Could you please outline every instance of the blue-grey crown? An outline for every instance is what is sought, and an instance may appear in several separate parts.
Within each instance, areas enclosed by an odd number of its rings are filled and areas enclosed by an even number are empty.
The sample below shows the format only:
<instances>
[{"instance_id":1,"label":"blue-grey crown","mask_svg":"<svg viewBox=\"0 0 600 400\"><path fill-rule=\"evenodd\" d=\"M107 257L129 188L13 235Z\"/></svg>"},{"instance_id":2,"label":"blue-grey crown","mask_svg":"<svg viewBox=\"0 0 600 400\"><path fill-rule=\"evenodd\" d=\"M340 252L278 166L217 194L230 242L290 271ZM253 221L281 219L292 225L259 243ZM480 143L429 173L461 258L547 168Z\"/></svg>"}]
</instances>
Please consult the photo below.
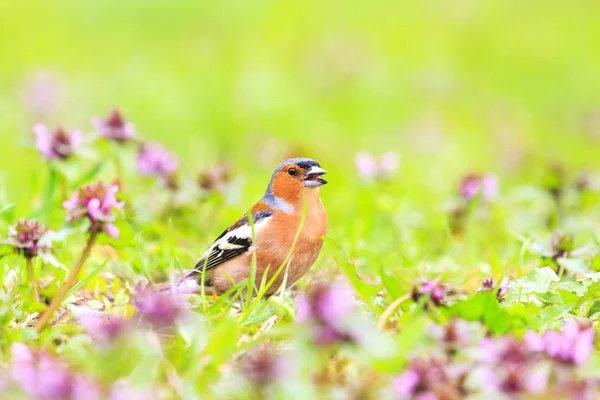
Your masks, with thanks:
<instances>
[{"instance_id":1,"label":"blue-grey crown","mask_svg":"<svg viewBox=\"0 0 600 400\"><path fill-rule=\"evenodd\" d=\"M272 188L272 184L275 177L278 172L286 165L291 164L295 164L304 169L309 169L315 166L320 168L320 164L316 161L312 159L306 158L291 158L284 161L278 165L274 172L268 185L267 190L263 199L268 203L273 200Z\"/></svg>"}]
</instances>

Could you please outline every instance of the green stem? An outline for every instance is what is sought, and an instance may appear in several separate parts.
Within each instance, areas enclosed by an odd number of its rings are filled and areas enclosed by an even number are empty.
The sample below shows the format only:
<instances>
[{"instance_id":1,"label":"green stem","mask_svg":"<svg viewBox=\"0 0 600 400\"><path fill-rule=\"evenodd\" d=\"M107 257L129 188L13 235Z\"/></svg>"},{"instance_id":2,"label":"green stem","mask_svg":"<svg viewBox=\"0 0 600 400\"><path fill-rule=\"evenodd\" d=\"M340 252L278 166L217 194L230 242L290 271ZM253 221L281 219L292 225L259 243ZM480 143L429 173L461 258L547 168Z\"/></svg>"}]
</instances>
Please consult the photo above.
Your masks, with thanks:
<instances>
[{"instance_id":1,"label":"green stem","mask_svg":"<svg viewBox=\"0 0 600 400\"><path fill-rule=\"evenodd\" d=\"M92 248L95 243L97 235L97 231L92 233L83 251L81 256L74 267L70 271L65 281L61 287L58 293L53 299L50 305L41 317L35 326L35 330L39 333L49 321L64 299L66 295L75 282L75 281L85 262L89 256Z\"/></svg>"},{"instance_id":2,"label":"green stem","mask_svg":"<svg viewBox=\"0 0 600 400\"><path fill-rule=\"evenodd\" d=\"M39 303L40 299L37 281L36 282L33 265L33 261L31 257L27 257L26 260L27 266L27 270L29 282L32 287L32 289L35 301Z\"/></svg>"},{"instance_id":3,"label":"green stem","mask_svg":"<svg viewBox=\"0 0 600 400\"><path fill-rule=\"evenodd\" d=\"M396 311L403 303L411 298L410 294L405 295L398 298L392 303L387 307L379 319L377 325L378 328L382 330L387 326L388 321L391 317Z\"/></svg>"}]
</instances>

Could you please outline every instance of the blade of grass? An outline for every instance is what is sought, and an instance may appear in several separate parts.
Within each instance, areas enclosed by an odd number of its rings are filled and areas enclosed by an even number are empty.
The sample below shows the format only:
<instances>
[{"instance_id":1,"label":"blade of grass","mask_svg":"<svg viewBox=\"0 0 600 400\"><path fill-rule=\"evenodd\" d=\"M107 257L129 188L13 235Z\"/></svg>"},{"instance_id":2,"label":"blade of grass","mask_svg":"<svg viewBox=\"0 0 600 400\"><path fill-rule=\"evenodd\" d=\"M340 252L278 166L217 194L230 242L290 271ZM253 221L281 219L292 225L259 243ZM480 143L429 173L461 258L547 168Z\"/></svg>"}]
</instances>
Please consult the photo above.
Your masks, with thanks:
<instances>
[{"instance_id":1,"label":"blade of grass","mask_svg":"<svg viewBox=\"0 0 600 400\"><path fill-rule=\"evenodd\" d=\"M80 281L75 284L67 293L66 297L64 298L67 298L72 295L78 290L84 286L107 264L109 260L107 260L101 264L93 270L85 277Z\"/></svg>"}]
</instances>

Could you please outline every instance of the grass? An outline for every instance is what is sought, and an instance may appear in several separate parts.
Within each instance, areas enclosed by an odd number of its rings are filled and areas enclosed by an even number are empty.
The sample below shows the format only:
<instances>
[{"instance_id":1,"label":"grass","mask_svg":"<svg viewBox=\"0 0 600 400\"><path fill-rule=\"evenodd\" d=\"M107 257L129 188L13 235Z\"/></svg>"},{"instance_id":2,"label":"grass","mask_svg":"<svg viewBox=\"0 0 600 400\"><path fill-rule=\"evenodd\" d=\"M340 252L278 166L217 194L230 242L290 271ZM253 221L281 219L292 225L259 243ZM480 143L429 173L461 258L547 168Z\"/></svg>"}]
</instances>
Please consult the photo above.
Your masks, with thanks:
<instances>
[{"instance_id":1,"label":"grass","mask_svg":"<svg viewBox=\"0 0 600 400\"><path fill-rule=\"evenodd\" d=\"M312 1L296 4L259 0L251 3L149 2L10 2L0 5L0 127L0 233L21 218L36 218L62 235L53 252L64 268L33 262L43 302L34 301L24 261L5 246L0 264L0 361L9 369L12 344L19 342L47 350L107 388L123 381L165 398L224 398L287 397L393 398L392 381L410 367L413 356L436 354L444 346L427 336L432 322L447 328L454 317L474 321L480 336L522 338L527 330L557 330L574 317L596 326L598 308L597 255L600 193L598 147L600 136L600 56L594 46L600 31L595 21L599 6L594 2L446 2L434 0L419 3ZM183 319L168 333L145 328L135 329L107 347L97 345L73 317L78 309L93 309L136 321L135 285L168 280L171 273L192 267L214 238L262 196L274 166L291 155L315 158L330 172L322 194L331 225L320 258L297 286L303 294L321 280L347 285L358 300L351 325L363 327L366 342L319 347L312 342L307 324L296 322L298 294L289 290L277 296L245 303L242 312L234 311L227 297L193 296ZM157 181L137 174L134 147L101 141L85 144L91 150L77 159L46 164L35 148L32 127L37 122L93 133L91 117L105 115L116 106L136 125L140 139L159 141L179 156L181 191L174 196ZM61 202L82 185L99 179L110 181L120 175L126 210L119 220L120 240L101 235L78 279L84 284L64 303L70 309L59 322L36 337L32 327L80 255L86 240L84 232L67 224ZM247 368L267 344L282 354L292 379L258 388ZM390 149L401 156L401 166L391 177L369 181L360 176L354 164L360 150L379 155ZM469 173L497 175L500 187L497 197L466 202L459 195L461 179ZM231 166L233 180L223 191L201 192L195 184L199 174L222 162ZM430 299L410 297L416 280L437 278L454 289L443 306L433 306ZM47 74L57 89L46 111L25 95L38 74ZM510 277L510 288L503 302L476 292L485 276ZM563 257L547 256L556 230L574 234L573 248L591 247L581 256L568 249ZM598 356L595 350L586 365L574 369L594 383ZM577 182L585 171L590 179L583 190ZM457 352L467 358L469 345Z\"/></svg>"}]
</instances>

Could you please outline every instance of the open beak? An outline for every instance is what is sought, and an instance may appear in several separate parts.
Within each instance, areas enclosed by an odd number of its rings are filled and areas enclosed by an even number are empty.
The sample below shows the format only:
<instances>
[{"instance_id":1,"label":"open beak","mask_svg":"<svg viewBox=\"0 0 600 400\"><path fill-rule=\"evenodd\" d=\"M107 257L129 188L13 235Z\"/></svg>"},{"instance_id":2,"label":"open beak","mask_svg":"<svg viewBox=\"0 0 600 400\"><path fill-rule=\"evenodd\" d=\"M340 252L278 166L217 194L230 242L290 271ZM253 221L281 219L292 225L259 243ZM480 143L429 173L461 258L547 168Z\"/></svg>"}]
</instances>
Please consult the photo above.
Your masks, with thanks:
<instances>
[{"instance_id":1,"label":"open beak","mask_svg":"<svg viewBox=\"0 0 600 400\"><path fill-rule=\"evenodd\" d=\"M322 186L328 182L320 177L328 172L327 171L317 166L313 166L310 170L308 170L304 179L304 187L315 187Z\"/></svg>"}]
</instances>

